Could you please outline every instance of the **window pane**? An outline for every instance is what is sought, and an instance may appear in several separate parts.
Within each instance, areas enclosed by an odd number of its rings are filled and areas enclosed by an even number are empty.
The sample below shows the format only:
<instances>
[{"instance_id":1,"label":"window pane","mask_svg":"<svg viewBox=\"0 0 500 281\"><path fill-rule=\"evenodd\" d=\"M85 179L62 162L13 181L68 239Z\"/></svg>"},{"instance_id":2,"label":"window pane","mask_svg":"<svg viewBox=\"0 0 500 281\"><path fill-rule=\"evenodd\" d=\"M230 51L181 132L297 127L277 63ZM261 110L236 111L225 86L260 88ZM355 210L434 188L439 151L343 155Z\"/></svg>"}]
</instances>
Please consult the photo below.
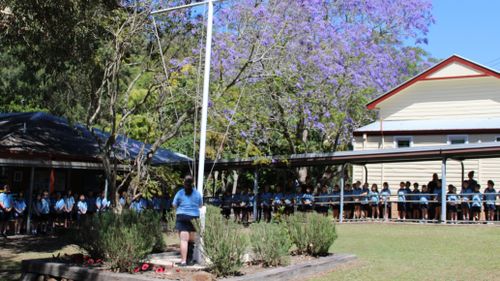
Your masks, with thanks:
<instances>
[{"instance_id":1,"label":"window pane","mask_svg":"<svg viewBox=\"0 0 500 281\"><path fill-rule=\"evenodd\" d=\"M466 139L451 139L450 142L452 144L464 144L466 143L465 140Z\"/></svg>"},{"instance_id":2,"label":"window pane","mask_svg":"<svg viewBox=\"0 0 500 281\"><path fill-rule=\"evenodd\" d=\"M410 140L398 140L397 143L397 147L400 148L405 148L410 147Z\"/></svg>"},{"instance_id":3,"label":"window pane","mask_svg":"<svg viewBox=\"0 0 500 281\"><path fill-rule=\"evenodd\" d=\"M499 142L500 142L500 137L496 137L496 141Z\"/></svg>"}]
</instances>

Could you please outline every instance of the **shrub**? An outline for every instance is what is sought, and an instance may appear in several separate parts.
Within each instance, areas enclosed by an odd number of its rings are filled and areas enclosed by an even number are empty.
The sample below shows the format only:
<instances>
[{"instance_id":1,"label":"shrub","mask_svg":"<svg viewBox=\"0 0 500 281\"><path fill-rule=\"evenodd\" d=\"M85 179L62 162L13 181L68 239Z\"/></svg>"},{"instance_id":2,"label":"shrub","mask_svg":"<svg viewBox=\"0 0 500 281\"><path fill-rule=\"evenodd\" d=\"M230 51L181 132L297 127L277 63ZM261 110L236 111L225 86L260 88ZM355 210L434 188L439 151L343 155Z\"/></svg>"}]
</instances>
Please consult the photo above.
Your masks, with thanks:
<instances>
[{"instance_id":1,"label":"shrub","mask_svg":"<svg viewBox=\"0 0 500 281\"><path fill-rule=\"evenodd\" d=\"M289 251L292 245L288 232L282 224L266 223L260 223L252 225L251 230L250 238L252 249L255 255L256 259L263 262L265 266L275 266L288 264L289 260Z\"/></svg>"},{"instance_id":2,"label":"shrub","mask_svg":"<svg viewBox=\"0 0 500 281\"><path fill-rule=\"evenodd\" d=\"M337 237L335 229L335 226L329 218L317 213L299 213L289 217L286 222L287 229L291 239L297 248L297 253L302 254L307 254L315 256L327 255L329 249Z\"/></svg>"},{"instance_id":3,"label":"shrub","mask_svg":"<svg viewBox=\"0 0 500 281\"><path fill-rule=\"evenodd\" d=\"M93 258L104 258L107 264L113 269L117 269L121 271L132 271L135 265L138 263L154 250L160 250L164 248L164 243L161 230L160 216L152 211L146 211L141 214L129 210L125 210L120 214L109 212L94 216L80 229L77 235L77 244L88 252Z\"/></svg>"},{"instance_id":4,"label":"shrub","mask_svg":"<svg viewBox=\"0 0 500 281\"><path fill-rule=\"evenodd\" d=\"M243 256L248 243L246 237L241 231L241 227L232 221L224 219L220 214L220 209L213 206L207 206L207 210L205 222L205 228L202 234L203 255L207 258L210 269L218 276L224 276L236 274L243 265Z\"/></svg>"}]
</instances>

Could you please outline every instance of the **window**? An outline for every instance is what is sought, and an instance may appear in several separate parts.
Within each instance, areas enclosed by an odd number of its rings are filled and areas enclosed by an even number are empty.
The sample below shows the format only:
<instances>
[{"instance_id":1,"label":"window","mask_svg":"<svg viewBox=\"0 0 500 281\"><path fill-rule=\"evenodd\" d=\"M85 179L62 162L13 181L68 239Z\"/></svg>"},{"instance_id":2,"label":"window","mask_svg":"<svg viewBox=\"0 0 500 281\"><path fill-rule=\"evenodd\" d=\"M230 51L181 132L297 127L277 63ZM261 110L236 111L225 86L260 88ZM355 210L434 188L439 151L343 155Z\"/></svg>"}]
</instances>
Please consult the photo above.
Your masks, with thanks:
<instances>
[{"instance_id":1,"label":"window","mask_svg":"<svg viewBox=\"0 0 500 281\"><path fill-rule=\"evenodd\" d=\"M394 137L394 147L397 148L408 148L413 146L413 138L410 136L398 136Z\"/></svg>"},{"instance_id":2,"label":"window","mask_svg":"<svg viewBox=\"0 0 500 281\"><path fill-rule=\"evenodd\" d=\"M495 138L495 142L500 142L500 136L496 136Z\"/></svg>"},{"instance_id":3,"label":"window","mask_svg":"<svg viewBox=\"0 0 500 281\"><path fill-rule=\"evenodd\" d=\"M447 144L452 144L450 145L459 144L467 144L468 142L468 136L466 135L449 135L448 137Z\"/></svg>"}]
</instances>

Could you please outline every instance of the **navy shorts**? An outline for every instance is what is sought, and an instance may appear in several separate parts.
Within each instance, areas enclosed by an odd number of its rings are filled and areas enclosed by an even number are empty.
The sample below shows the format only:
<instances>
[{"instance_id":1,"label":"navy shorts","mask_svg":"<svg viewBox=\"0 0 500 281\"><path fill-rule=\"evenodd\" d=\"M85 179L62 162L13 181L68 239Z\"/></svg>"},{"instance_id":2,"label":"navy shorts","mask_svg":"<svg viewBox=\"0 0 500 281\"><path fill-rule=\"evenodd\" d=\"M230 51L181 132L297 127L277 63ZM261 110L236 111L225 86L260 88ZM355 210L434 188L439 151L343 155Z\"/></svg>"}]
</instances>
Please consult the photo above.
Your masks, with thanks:
<instances>
[{"instance_id":1,"label":"navy shorts","mask_svg":"<svg viewBox=\"0 0 500 281\"><path fill-rule=\"evenodd\" d=\"M177 215L176 216L176 224L175 229L179 231L182 231L195 232L196 230L193 223L194 219L195 220L199 218L195 216L183 215L185 214L179 214Z\"/></svg>"},{"instance_id":2,"label":"navy shorts","mask_svg":"<svg viewBox=\"0 0 500 281\"><path fill-rule=\"evenodd\" d=\"M406 203L400 202L397 204L398 210L399 211L406 211L407 207Z\"/></svg>"},{"instance_id":3,"label":"navy shorts","mask_svg":"<svg viewBox=\"0 0 500 281\"><path fill-rule=\"evenodd\" d=\"M426 204L421 204L420 207L421 210L426 210L430 207Z\"/></svg>"},{"instance_id":4,"label":"navy shorts","mask_svg":"<svg viewBox=\"0 0 500 281\"><path fill-rule=\"evenodd\" d=\"M452 212L457 212L457 206L455 205L449 205L448 208L449 211Z\"/></svg>"},{"instance_id":5,"label":"navy shorts","mask_svg":"<svg viewBox=\"0 0 500 281\"><path fill-rule=\"evenodd\" d=\"M490 211L494 211L496 210L496 206L493 204L485 204L485 210Z\"/></svg>"},{"instance_id":6,"label":"navy shorts","mask_svg":"<svg viewBox=\"0 0 500 281\"><path fill-rule=\"evenodd\" d=\"M477 213L481 212L481 207L477 206L472 206L471 210L473 211L471 212L479 212Z\"/></svg>"}]
</instances>

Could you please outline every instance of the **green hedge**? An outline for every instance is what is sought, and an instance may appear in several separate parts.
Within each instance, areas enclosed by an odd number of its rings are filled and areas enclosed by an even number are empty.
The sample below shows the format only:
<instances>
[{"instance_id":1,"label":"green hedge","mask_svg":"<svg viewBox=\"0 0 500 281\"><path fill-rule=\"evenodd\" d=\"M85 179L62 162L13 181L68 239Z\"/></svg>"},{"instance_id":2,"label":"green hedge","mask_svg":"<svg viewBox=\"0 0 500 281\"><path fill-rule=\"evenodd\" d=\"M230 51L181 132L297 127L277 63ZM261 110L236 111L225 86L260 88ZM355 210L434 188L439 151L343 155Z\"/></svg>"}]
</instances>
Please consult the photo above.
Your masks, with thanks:
<instances>
[{"instance_id":1,"label":"green hedge","mask_svg":"<svg viewBox=\"0 0 500 281\"><path fill-rule=\"evenodd\" d=\"M153 211L147 210L140 214L129 210L125 210L120 214L116 214L112 212L108 212L94 216L86 222L84 224L77 233L77 244L88 252L93 258L103 258L108 265L113 269L121 271L131 271L141 260L154 251L160 251L165 247L161 228L160 215Z\"/></svg>"},{"instance_id":2,"label":"green hedge","mask_svg":"<svg viewBox=\"0 0 500 281\"><path fill-rule=\"evenodd\" d=\"M289 263L289 251L292 245L289 235L283 224L267 223L256 223L251 226L251 230L250 239L253 252L257 261L262 262L266 266L272 266L285 265Z\"/></svg>"}]
</instances>

